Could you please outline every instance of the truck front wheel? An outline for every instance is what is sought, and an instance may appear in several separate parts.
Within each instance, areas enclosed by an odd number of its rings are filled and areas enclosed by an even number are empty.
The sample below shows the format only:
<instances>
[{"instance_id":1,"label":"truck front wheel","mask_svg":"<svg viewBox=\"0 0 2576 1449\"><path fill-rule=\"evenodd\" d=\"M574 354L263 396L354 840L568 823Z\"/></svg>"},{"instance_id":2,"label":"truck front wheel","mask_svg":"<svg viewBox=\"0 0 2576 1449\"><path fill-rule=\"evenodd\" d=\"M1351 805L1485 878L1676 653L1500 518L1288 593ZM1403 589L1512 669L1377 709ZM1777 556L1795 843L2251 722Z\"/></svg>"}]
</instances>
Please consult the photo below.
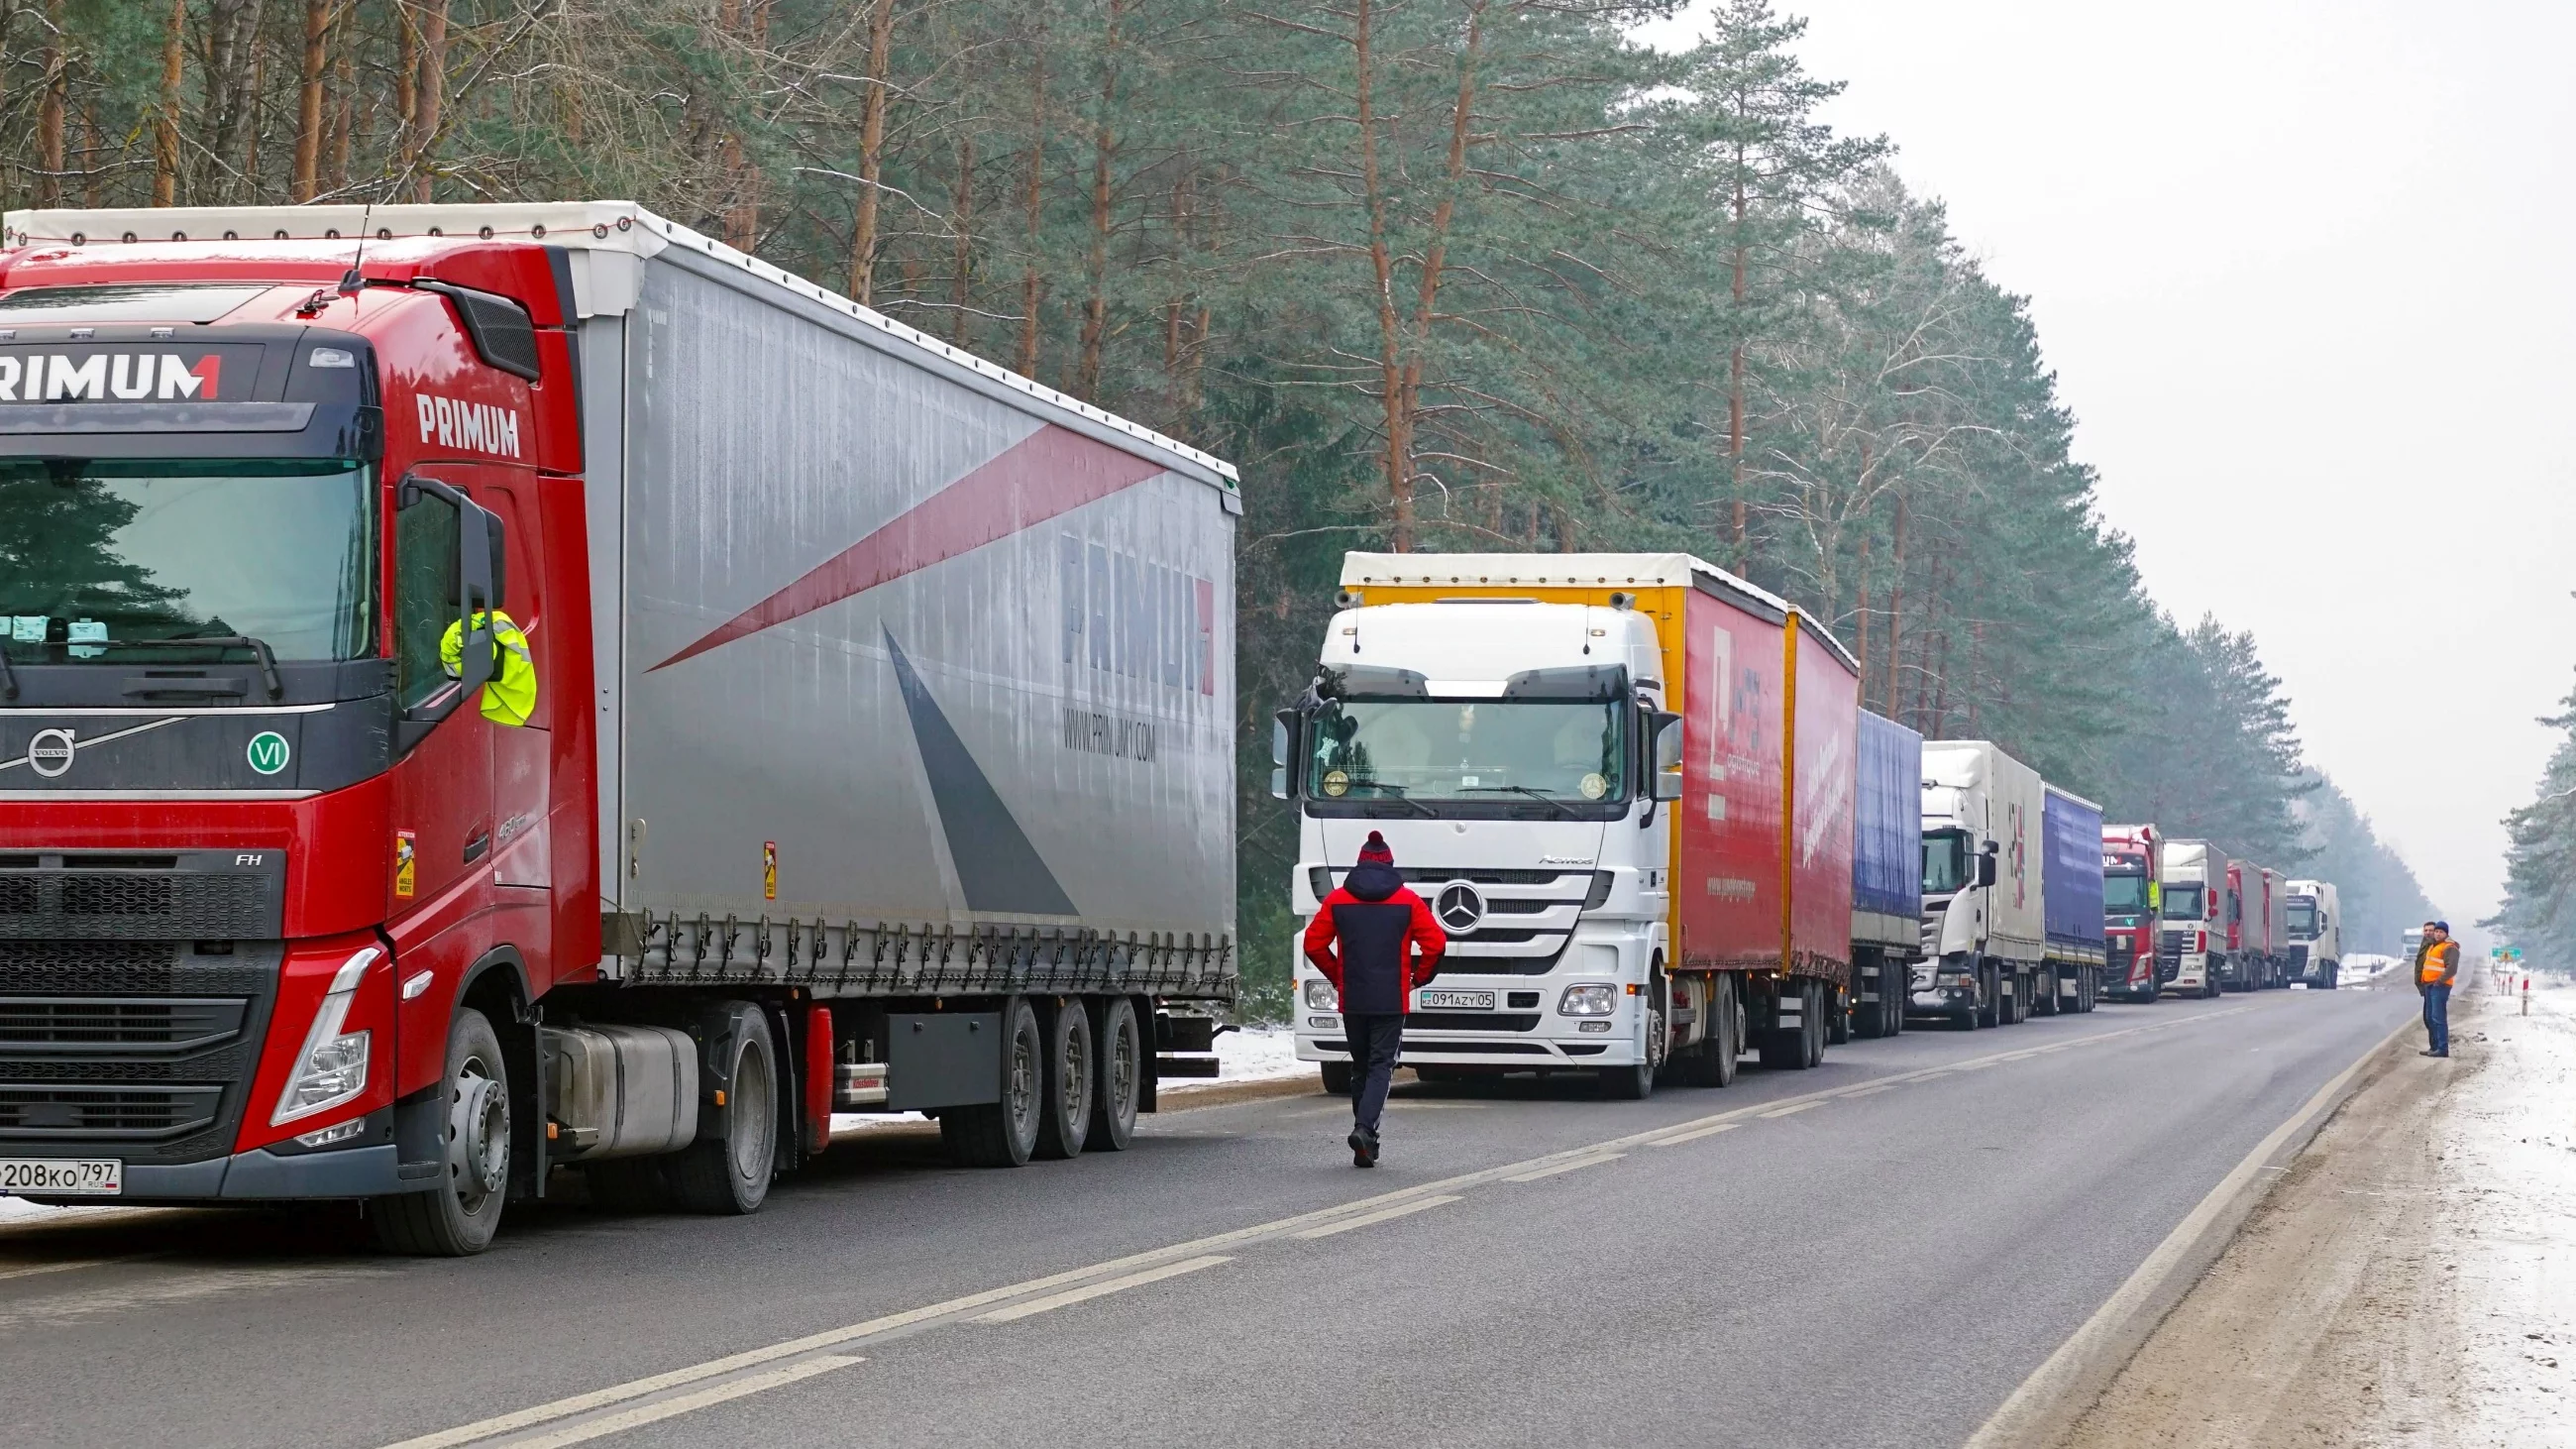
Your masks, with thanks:
<instances>
[{"instance_id":1,"label":"truck front wheel","mask_svg":"<svg viewBox=\"0 0 2576 1449\"><path fill-rule=\"evenodd\" d=\"M1319 1064L1321 1085L1324 1092L1331 1095L1347 1097L1351 1094L1354 1078L1354 1068L1352 1062L1324 1062Z\"/></svg>"},{"instance_id":2,"label":"truck front wheel","mask_svg":"<svg viewBox=\"0 0 2576 1449\"><path fill-rule=\"evenodd\" d=\"M451 1024L443 1089L446 1099L444 1180L432 1190L375 1198L368 1215L377 1241L388 1251L415 1256L466 1256L482 1252L491 1242L503 1212L507 1184L511 1127L506 1066L498 1038L482 1012L460 1007Z\"/></svg>"},{"instance_id":3,"label":"truck front wheel","mask_svg":"<svg viewBox=\"0 0 2576 1449\"><path fill-rule=\"evenodd\" d=\"M2004 1024L2009 1018L2004 1015L2001 986L2002 972L1999 964L1987 963L1979 971L1979 998L1976 1011L1976 1025L1991 1028Z\"/></svg>"},{"instance_id":4,"label":"truck front wheel","mask_svg":"<svg viewBox=\"0 0 2576 1449\"><path fill-rule=\"evenodd\" d=\"M1645 1017L1641 1061L1629 1066L1604 1069L1600 1074L1601 1091L1604 1097L1616 1100L1644 1100L1651 1095L1669 1047L1669 987L1661 970L1652 971L1641 998Z\"/></svg>"}]
</instances>

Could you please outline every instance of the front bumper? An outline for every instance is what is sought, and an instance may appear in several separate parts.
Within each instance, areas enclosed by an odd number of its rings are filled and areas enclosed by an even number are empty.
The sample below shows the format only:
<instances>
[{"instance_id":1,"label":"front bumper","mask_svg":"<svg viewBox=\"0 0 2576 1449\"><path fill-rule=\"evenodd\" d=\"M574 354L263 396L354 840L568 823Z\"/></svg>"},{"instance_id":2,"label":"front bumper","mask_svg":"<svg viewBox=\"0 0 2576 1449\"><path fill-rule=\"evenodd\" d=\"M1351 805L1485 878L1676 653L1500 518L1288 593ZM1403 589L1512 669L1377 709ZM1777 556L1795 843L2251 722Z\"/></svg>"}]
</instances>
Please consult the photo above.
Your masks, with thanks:
<instances>
[{"instance_id":1,"label":"front bumper","mask_svg":"<svg viewBox=\"0 0 2576 1449\"><path fill-rule=\"evenodd\" d=\"M31 1195L29 1201L75 1206L114 1206L138 1202L191 1203L367 1198L436 1186L434 1176L402 1178L395 1143L285 1155L264 1148L194 1163L174 1164L126 1163L121 1195L62 1197Z\"/></svg>"}]
</instances>

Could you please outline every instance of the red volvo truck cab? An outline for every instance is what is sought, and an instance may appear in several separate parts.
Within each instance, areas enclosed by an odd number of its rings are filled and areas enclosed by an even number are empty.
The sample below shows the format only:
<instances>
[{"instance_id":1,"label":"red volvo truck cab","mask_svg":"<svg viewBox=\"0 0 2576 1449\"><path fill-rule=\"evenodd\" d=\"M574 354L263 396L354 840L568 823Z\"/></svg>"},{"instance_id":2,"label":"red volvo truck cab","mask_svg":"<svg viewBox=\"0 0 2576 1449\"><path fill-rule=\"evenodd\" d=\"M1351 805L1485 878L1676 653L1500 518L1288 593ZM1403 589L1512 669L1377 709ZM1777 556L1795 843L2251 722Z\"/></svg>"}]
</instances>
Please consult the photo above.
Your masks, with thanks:
<instances>
[{"instance_id":1,"label":"red volvo truck cab","mask_svg":"<svg viewBox=\"0 0 2576 1449\"><path fill-rule=\"evenodd\" d=\"M1163 1006L1232 998L1231 517L1241 509L1227 465L990 365L626 203L12 214L0 273L0 661L0 1191L55 1201L361 1199L389 1247L458 1254L487 1244L505 1201L542 1193L554 1166L579 1167L595 1199L742 1213L828 1136L834 1110L928 1110L960 1160L994 1167L1124 1145L1160 1074L1214 1075L1211 1018Z\"/></svg>"},{"instance_id":2,"label":"red volvo truck cab","mask_svg":"<svg viewBox=\"0 0 2576 1449\"><path fill-rule=\"evenodd\" d=\"M380 242L353 272L351 245L269 246L255 257L199 247L28 246L0 256L0 519L36 549L30 569L0 585L10 635L0 701L0 931L52 991L11 1003L10 1081L0 1084L0 1151L16 1164L0 1188L165 1200L399 1194L400 1134L423 1139L410 1160L447 1167L430 1143L452 1131L470 1142L463 1167L505 1191L511 1107L490 1084L516 1082L520 1120L535 1118L534 1062L448 1063L449 1005L502 1011L597 963L588 656L554 642L588 638L579 423L555 266L542 246L453 241ZM475 702L494 664L496 615L506 616L546 684L522 726L490 720ZM84 1062L77 1042L148 1038L152 1052Z\"/></svg>"}]
</instances>

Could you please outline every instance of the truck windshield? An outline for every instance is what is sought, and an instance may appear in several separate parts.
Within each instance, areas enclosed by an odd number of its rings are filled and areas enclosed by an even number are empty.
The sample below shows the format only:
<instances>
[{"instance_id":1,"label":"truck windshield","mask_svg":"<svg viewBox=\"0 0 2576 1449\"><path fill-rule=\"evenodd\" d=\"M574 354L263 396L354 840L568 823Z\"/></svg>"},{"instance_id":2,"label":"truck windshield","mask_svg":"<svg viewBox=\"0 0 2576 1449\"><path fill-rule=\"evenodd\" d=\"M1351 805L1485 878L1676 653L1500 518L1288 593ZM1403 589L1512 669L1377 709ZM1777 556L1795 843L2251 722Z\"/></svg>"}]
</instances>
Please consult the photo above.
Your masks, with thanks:
<instances>
[{"instance_id":1,"label":"truck windshield","mask_svg":"<svg viewBox=\"0 0 2576 1449\"><path fill-rule=\"evenodd\" d=\"M2292 897L2287 904L2287 928L2292 939L2313 940L2319 935L2317 903L2315 897Z\"/></svg>"},{"instance_id":2,"label":"truck windshield","mask_svg":"<svg viewBox=\"0 0 2576 1449\"><path fill-rule=\"evenodd\" d=\"M1946 830L1926 834L1923 838L1923 889L1926 894L1944 894L1956 892L1969 881L1973 857L1968 836L1964 831Z\"/></svg>"},{"instance_id":3,"label":"truck windshield","mask_svg":"<svg viewBox=\"0 0 2576 1449\"><path fill-rule=\"evenodd\" d=\"M2162 888L2164 920L2199 920L2203 918L2203 884L2166 882Z\"/></svg>"},{"instance_id":4,"label":"truck windshield","mask_svg":"<svg viewBox=\"0 0 2576 1449\"><path fill-rule=\"evenodd\" d=\"M1306 776L1310 798L1507 801L1516 796L1591 802L1616 801L1625 793L1625 707L1614 702L1403 700L1328 700L1310 728L1312 752Z\"/></svg>"},{"instance_id":5,"label":"truck windshield","mask_svg":"<svg viewBox=\"0 0 2576 1449\"><path fill-rule=\"evenodd\" d=\"M349 460L0 459L0 623L13 661L52 663L109 657L98 641L171 641L239 634L259 638L281 659L344 660L376 653L376 511L372 467ZM149 658L157 651L118 649L119 663Z\"/></svg>"},{"instance_id":6,"label":"truck windshield","mask_svg":"<svg viewBox=\"0 0 2576 1449\"><path fill-rule=\"evenodd\" d=\"M2143 916L2148 910L2147 880L2143 872L2106 872L2104 879L2104 904L2106 915L2136 917Z\"/></svg>"}]
</instances>

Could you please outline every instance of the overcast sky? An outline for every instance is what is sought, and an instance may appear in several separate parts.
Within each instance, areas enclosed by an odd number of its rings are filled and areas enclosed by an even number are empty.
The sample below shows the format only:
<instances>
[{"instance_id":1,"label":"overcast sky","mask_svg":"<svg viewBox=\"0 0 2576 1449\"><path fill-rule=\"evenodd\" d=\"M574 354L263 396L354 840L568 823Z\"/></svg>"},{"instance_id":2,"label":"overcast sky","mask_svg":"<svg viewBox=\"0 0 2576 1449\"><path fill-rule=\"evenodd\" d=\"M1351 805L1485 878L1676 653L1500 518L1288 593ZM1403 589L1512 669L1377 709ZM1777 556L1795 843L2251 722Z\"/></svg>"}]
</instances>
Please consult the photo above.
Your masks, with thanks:
<instances>
[{"instance_id":1,"label":"overcast sky","mask_svg":"<svg viewBox=\"0 0 2576 1449\"><path fill-rule=\"evenodd\" d=\"M2267 664L2284 680L2307 755L2354 797L2458 926L2494 910L2501 887L2504 812L2530 798L2553 738L2536 720L2576 683L2576 503L2576 3L2364 0L2168 0L2154 7L2052 0L1774 0L1812 23L1800 53L1813 74L1850 83L1825 116L1844 131L1889 135L1910 185L1947 201L1954 229L2002 285L2026 295L2111 523L2134 538L2149 591L2187 624L2206 611L2255 634Z\"/></svg>"}]
</instances>

